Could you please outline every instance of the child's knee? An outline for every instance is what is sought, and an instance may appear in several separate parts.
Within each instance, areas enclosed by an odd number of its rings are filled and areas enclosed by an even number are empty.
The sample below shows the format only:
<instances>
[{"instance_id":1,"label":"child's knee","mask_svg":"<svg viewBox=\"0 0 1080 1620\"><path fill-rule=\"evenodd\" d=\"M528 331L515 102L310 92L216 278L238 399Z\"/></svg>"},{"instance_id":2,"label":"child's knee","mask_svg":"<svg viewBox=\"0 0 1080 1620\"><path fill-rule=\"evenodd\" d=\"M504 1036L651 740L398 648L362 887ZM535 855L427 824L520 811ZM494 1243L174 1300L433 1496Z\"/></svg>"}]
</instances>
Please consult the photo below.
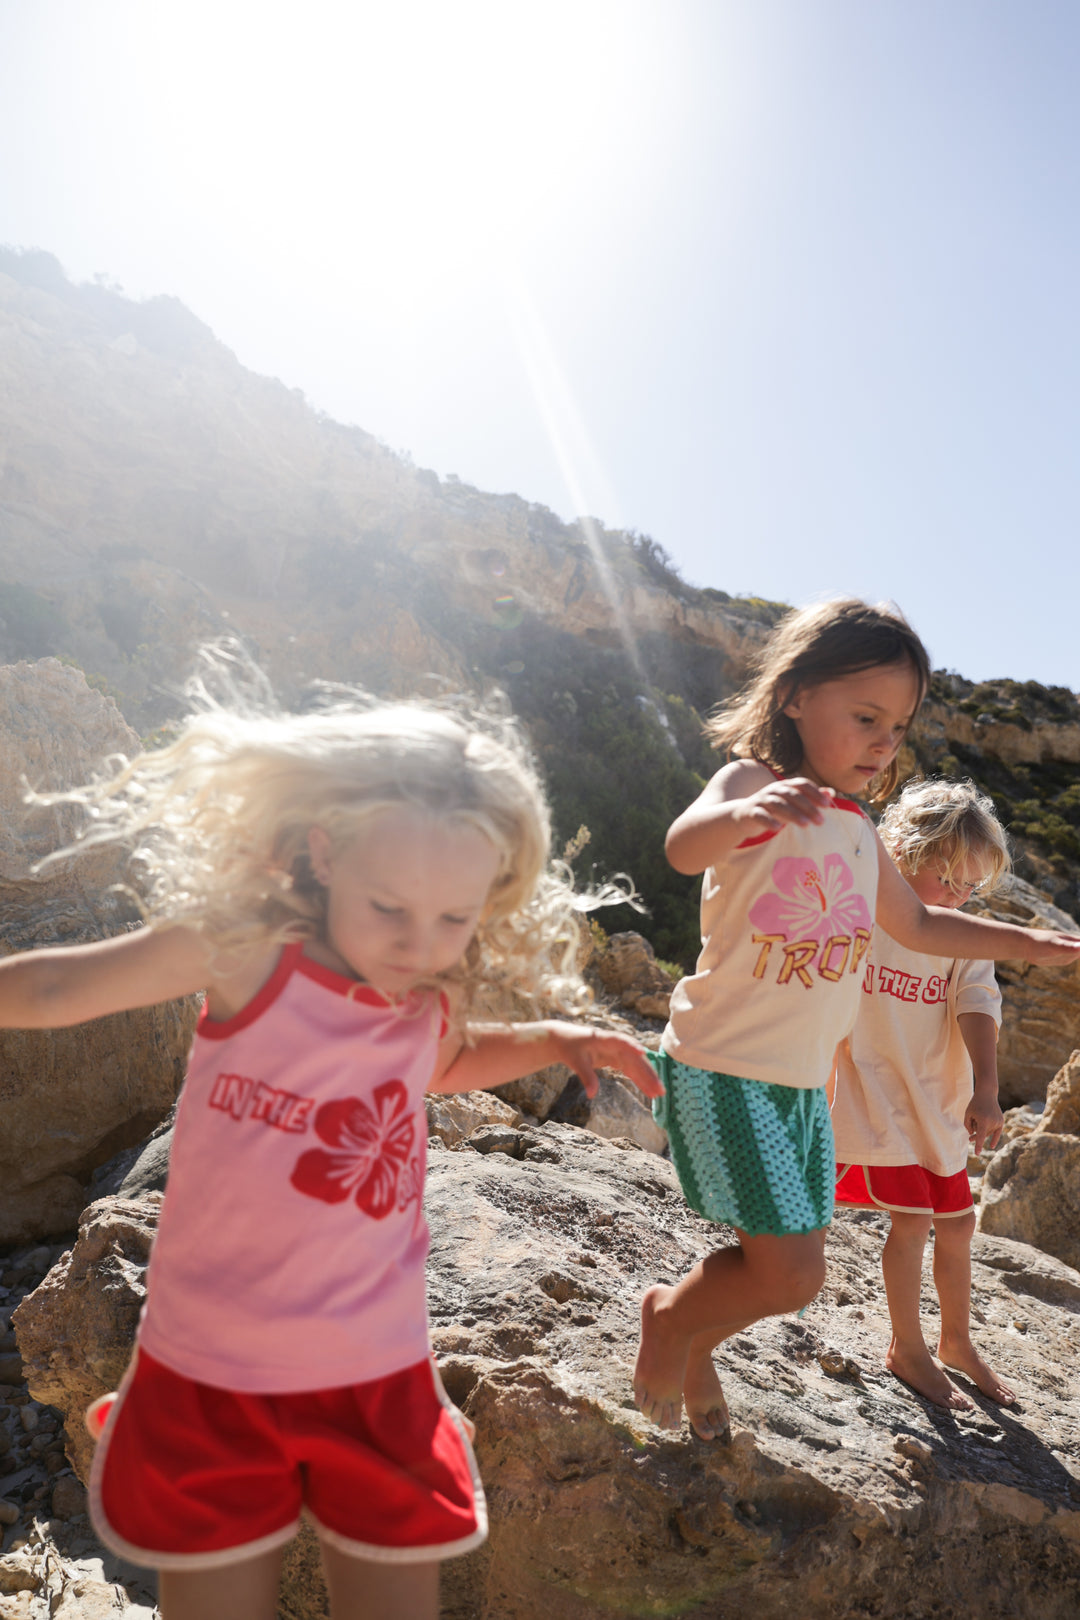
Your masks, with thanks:
<instances>
[{"instance_id":1,"label":"child's knee","mask_svg":"<svg viewBox=\"0 0 1080 1620\"><path fill-rule=\"evenodd\" d=\"M962 1215L934 1220L935 1244L942 1248L960 1248L970 1246L976 1225L976 1215L973 1208Z\"/></svg>"},{"instance_id":2,"label":"child's knee","mask_svg":"<svg viewBox=\"0 0 1080 1620\"><path fill-rule=\"evenodd\" d=\"M769 1301L768 1314L784 1314L802 1309L816 1298L825 1281L826 1269L824 1254L818 1256L802 1256L777 1267L768 1280L767 1291Z\"/></svg>"}]
</instances>

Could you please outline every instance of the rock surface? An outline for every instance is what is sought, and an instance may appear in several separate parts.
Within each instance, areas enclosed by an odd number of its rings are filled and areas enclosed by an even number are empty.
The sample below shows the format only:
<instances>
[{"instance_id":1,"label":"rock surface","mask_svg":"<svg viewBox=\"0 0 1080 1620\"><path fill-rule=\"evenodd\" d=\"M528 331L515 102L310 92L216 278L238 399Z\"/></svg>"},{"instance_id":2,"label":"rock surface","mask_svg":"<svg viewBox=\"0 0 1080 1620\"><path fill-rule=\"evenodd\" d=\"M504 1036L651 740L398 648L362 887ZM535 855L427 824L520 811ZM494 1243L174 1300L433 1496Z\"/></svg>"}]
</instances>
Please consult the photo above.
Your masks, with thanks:
<instances>
[{"instance_id":1,"label":"rock surface","mask_svg":"<svg viewBox=\"0 0 1080 1620\"><path fill-rule=\"evenodd\" d=\"M1080 1135L1080 1051L1074 1051L1052 1080L1047 1091L1045 1109L1035 1128L1037 1132L1051 1132L1061 1134Z\"/></svg>"},{"instance_id":2,"label":"rock surface","mask_svg":"<svg viewBox=\"0 0 1080 1620\"><path fill-rule=\"evenodd\" d=\"M880 1281L881 1217L858 1213L840 1219L830 1235L828 1284L803 1318L766 1322L732 1340L717 1356L733 1412L732 1445L713 1446L653 1429L631 1405L630 1378L640 1292L652 1280L672 1280L722 1236L688 1212L665 1160L554 1122L516 1130L519 1156L493 1150L479 1129L455 1151L432 1144L427 1206L433 1237L430 1284L433 1336L448 1389L477 1425L477 1451L489 1498L493 1531L486 1547L445 1567L443 1613L458 1620L584 1620L596 1614L778 1620L873 1616L878 1620L921 1620L933 1614L1016 1620L1072 1620L1080 1600L1080 1407L1071 1370L1080 1347L1080 1274L1022 1245L977 1235L974 1268L977 1342L1022 1393L1019 1407L1005 1413L978 1395L971 1415L933 1409L880 1369L888 1328ZM76 1437L82 1402L114 1381L141 1292L143 1259L157 1204L107 1199L88 1209L78 1247L17 1310L16 1328L32 1391L64 1410L81 1471L87 1450ZM326 1613L310 1540L301 1540L290 1555L281 1614L300 1620ZM935 1301L928 1286L923 1309L930 1331Z\"/></svg>"},{"instance_id":3,"label":"rock surface","mask_svg":"<svg viewBox=\"0 0 1080 1620\"><path fill-rule=\"evenodd\" d=\"M85 1515L85 1490L72 1473L65 1454L61 1414L34 1399L25 1386L20 1356L0 1356L5 1386L0 1391L0 1620L21 1616L31 1620L111 1620L122 1613L130 1620L150 1620L155 1613L153 1577L112 1557L98 1545ZM16 1339L8 1327L10 1315L27 1293L35 1290L58 1255L56 1247L40 1246L0 1256L0 1348Z\"/></svg>"},{"instance_id":4,"label":"rock surface","mask_svg":"<svg viewBox=\"0 0 1080 1620\"><path fill-rule=\"evenodd\" d=\"M1008 961L996 963L996 972L1002 992L1003 1020L998 1049L1000 1094L1003 1106L1044 1098L1048 1084L1072 1049L1080 1044L1080 968L1049 968ZM1080 923L1053 905L1030 884L1010 874L988 898L975 897L968 907L974 913L1023 926L1079 933Z\"/></svg>"},{"instance_id":5,"label":"rock surface","mask_svg":"<svg viewBox=\"0 0 1080 1620\"><path fill-rule=\"evenodd\" d=\"M658 966L652 945L639 933L630 931L611 935L604 948L596 953L591 964L604 989L621 1008L651 1019L666 1020L669 1012L670 996L677 981Z\"/></svg>"},{"instance_id":6,"label":"rock surface","mask_svg":"<svg viewBox=\"0 0 1080 1620\"><path fill-rule=\"evenodd\" d=\"M0 1246L72 1231L85 1200L84 1185L91 1170L126 1144L138 1142L172 1104L181 1083L196 1012L194 1000L133 1011L64 1030L0 1030ZM0 667L0 954L58 944L82 943L114 935L131 924L109 889L124 877L124 859L115 851L90 852L33 874L31 864L72 840L80 819L71 808L33 809L23 805L24 777L35 787L61 789L87 782L110 754L138 749L139 741L110 700L88 686L82 673L51 659Z\"/></svg>"},{"instance_id":7,"label":"rock surface","mask_svg":"<svg viewBox=\"0 0 1080 1620\"><path fill-rule=\"evenodd\" d=\"M1049 1085L1045 1109L1033 1119L1033 1126L1010 1135L984 1166L978 1223L983 1232L1031 1244L1072 1266L1080 1266L1080 1052L1074 1052Z\"/></svg>"}]
</instances>

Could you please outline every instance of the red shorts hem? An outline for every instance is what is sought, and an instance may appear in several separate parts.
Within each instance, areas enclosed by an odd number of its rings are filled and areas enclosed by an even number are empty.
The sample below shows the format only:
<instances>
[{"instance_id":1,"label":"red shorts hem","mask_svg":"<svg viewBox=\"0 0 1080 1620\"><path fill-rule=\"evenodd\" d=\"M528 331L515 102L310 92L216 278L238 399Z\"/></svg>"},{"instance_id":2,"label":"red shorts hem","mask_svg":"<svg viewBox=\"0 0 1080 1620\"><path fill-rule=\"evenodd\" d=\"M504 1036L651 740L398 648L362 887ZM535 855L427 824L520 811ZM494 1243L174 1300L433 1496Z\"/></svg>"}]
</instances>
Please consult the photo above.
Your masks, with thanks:
<instances>
[{"instance_id":1,"label":"red shorts hem","mask_svg":"<svg viewBox=\"0 0 1080 1620\"><path fill-rule=\"evenodd\" d=\"M838 1165L835 1197L837 1206L876 1209L894 1213L910 1213L942 1218L963 1216L974 1208L967 1172L963 1169L950 1176L941 1176L918 1165L888 1166Z\"/></svg>"},{"instance_id":2,"label":"red shorts hem","mask_svg":"<svg viewBox=\"0 0 1080 1620\"><path fill-rule=\"evenodd\" d=\"M440 1560L476 1548L487 1536L486 1506L479 1475L461 1417L446 1395L430 1360L370 1383L330 1390L268 1396L226 1391L190 1380L139 1350L125 1375L95 1454L89 1490L91 1518L104 1544L130 1562L170 1571L213 1569L259 1556L292 1540L306 1514L320 1538L347 1555L372 1561L402 1563Z\"/></svg>"}]
</instances>

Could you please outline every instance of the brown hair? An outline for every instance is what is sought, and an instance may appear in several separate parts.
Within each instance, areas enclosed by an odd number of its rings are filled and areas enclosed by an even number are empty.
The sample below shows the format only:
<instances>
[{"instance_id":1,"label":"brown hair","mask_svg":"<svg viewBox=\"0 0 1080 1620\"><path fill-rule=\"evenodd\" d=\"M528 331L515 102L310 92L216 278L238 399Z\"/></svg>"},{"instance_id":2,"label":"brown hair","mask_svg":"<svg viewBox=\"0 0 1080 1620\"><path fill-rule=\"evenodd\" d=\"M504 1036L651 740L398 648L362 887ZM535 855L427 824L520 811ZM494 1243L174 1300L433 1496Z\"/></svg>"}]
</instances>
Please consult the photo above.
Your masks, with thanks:
<instances>
[{"instance_id":1,"label":"brown hair","mask_svg":"<svg viewBox=\"0 0 1080 1620\"><path fill-rule=\"evenodd\" d=\"M739 695L716 711L706 723L705 732L713 747L756 760L785 775L798 771L804 753L795 722L783 712L800 691L861 671L907 661L917 676L920 705L930 680L929 658L921 641L897 607L887 604L872 606L856 598L834 600L793 611L778 624L754 662L751 679ZM897 785L898 767L895 757L871 784L869 796L875 803L886 799Z\"/></svg>"},{"instance_id":2,"label":"brown hair","mask_svg":"<svg viewBox=\"0 0 1080 1620\"><path fill-rule=\"evenodd\" d=\"M995 813L993 803L970 780L956 781L930 779L907 783L898 799L886 809L879 825L880 836L894 861L906 874L915 875L930 862L941 862L946 882L952 882L961 866L973 859L983 864L986 875L978 886L984 893L993 889L1011 865L1007 839Z\"/></svg>"}]
</instances>

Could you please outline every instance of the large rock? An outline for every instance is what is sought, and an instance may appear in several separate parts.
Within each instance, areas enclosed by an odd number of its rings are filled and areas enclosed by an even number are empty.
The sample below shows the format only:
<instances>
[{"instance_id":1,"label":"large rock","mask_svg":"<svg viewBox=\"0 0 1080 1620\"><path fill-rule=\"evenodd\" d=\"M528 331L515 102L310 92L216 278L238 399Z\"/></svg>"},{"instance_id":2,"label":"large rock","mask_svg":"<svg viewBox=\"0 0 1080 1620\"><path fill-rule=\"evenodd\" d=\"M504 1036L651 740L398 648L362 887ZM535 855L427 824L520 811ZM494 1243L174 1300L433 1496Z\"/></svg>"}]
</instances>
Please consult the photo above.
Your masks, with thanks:
<instances>
[{"instance_id":1,"label":"large rock","mask_svg":"<svg viewBox=\"0 0 1080 1620\"><path fill-rule=\"evenodd\" d=\"M85 1199L83 1187L91 1170L125 1145L140 1141L169 1108L179 1090L197 1010L192 1000L129 1012L64 1030L0 1030L0 1247L73 1230ZM32 864L73 839L81 818L72 808L30 809L23 802L26 780L39 789L62 789L86 782L111 754L136 752L140 744L112 701L88 686L81 672L53 659L0 667L0 955L50 945L83 943L111 936L131 924L131 910L111 890L124 878L124 857L116 849L90 851L34 874Z\"/></svg>"},{"instance_id":2,"label":"large rock","mask_svg":"<svg viewBox=\"0 0 1080 1620\"><path fill-rule=\"evenodd\" d=\"M573 1075L548 1115L552 1120L579 1126L609 1140L627 1139L653 1153L663 1153L667 1145L667 1132L654 1120L649 1103L635 1087L613 1071L601 1070L598 1075L598 1090L594 1097L588 1097L580 1080Z\"/></svg>"},{"instance_id":3,"label":"large rock","mask_svg":"<svg viewBox=\"0 0 1080 1620\"><path fill-rule=\"evenodd\" d=\"M1079 1344L1080 1274L1019 1244L975 1237L974 1302L979 1344L1021 1391L1020 1408L1004 1412L981 1398L971 1414L942 1414L881 1370L889 1326L880 1281L881 1216L858 1213L840 1219L829 1236L829 1281L805 1316L762 1323L731 1341L717 1356L732 1407L733 1443L722 1447L655 1430L634 1408L629 1387L640 1293L651 1280L673 1280L725 1234L688 1213L667 1162L564 1125L517 1129L517 1157L491 1148L499 1127L477 1130L457 1152L433 1146L426 1202L433 1238L429 1285L434 1339L448 1389L477 1425L477 1451L492 1512L488 1545L445 1566L443 1614L456 1620L589 1620L597 1614L817 1620L922 1620L929 1614L979 1615L987 1620L1073 1620L1080 1597L1080 1411L1070 1389ZM80 1470L86 1470L78 1407L114 1381L141 1292L145 1245L157 1204L106 1200L87 1211L80 1243L15 1314L31 1390L65 1410ZM289 1555L280 1613L294 1620L326 1615L311 1539L302 1538Z\"/></svg>"},{"instance_id":4,"label":"large rock","mask_svg":"<svg viewBox=\"0 0 1080 1620\"><path fill-rule=\"evenodd\" d=\"M1049 1084L1045 1108L1031 1130L1005 1141L984 1167L979 1220L981 1231L1030 1244L1073 1266L1080 1266L1080 1052L1074 1052Z\"/></svg>"},{"instance_id":5,"label":"large rock","mask_svg":"<svg viewBox=\"0 0 1080 1620\"><path fill-rule=\"evenodd\" d=\"M1003 1002L1003 1020L998 1049L1000 1096L1005 1106L1044 1098L1049 1082L1072 1050L1080 1045L1080 967L1050 968L1009 961L996 964ZM976 913L1019 925L1080 934L1080 923L1056 907L1032 885L1010 874L986 900L976 897L969 908Z\"/></svg>"},{"instance_id":6,"label":"large rock","mask_svg":"<svg viewBox=\"0 0 1080 1620\"><path fill-rule=\"evenodd\" d=\"M607 992L622 1009L646 1018L666 1021L669 1012L670 996L677 981L658 966L651 944L639 933L629 931L611 935L604 946L592 958L590 968Z\"/></svg>"},{"instance_id":7,"label":"large rock","mask_svg":"<svg viewBox=\"0 0 1080 1620\"><path fill-rule=\"evenodd\" d=\"M1052 1080L1047 1091L1045 1109L1035 1129L1039 1132L1050 1132L1059 1134L1080 1135L1080 1051L1074 1051Z\"/></svg>"}]
</instances>

